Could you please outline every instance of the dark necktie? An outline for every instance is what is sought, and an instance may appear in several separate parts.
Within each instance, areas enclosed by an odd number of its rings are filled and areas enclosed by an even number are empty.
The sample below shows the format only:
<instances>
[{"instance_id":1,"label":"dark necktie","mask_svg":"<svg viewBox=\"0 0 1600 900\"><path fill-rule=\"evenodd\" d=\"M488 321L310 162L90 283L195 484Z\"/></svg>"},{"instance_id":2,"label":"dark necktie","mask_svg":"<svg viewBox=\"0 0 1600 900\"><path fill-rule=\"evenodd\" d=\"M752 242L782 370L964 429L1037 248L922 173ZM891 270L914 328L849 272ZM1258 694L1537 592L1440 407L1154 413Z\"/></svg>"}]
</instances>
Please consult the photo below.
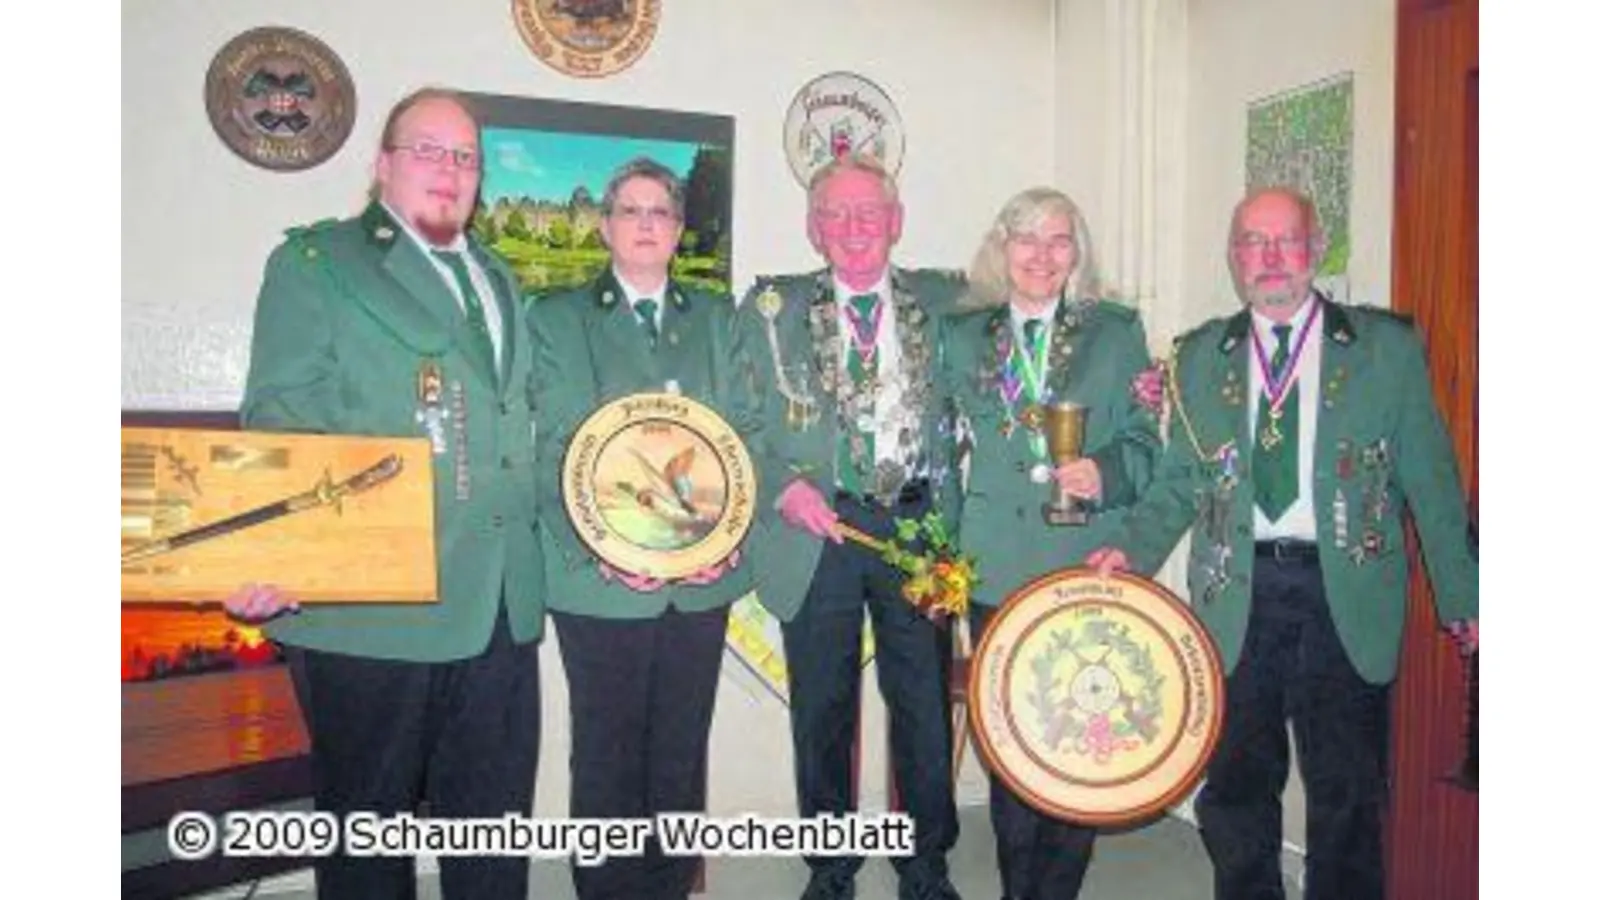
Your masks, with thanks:
<instances>
[{"instance_id":1,"label":"dark necktie","mask_svg":"<svg viewBox=\"0 0 1600 900\"><path fill-rule=\"evenodd\" d=\"M633 308L653 348L657 345L659 334L656 317L658 306L657 301L647 298L638 300Z\"/></svg>"},{"instance_id":2,"label":"dark necktie","mask_svg":"<svg viewBox=\"0 0 1600 900\"><path fill-rule=\"evenodd\" d=\"M847 316L852 332L846 354L847 368L852 380L862 392L869 390L871 377L875 372L876 320L878 297L875 293L855 295L849 299L851 314ZM860 493L876 465L875 434L860 427L863 423L858 419L845 422L837 437L836 464L840 486L846 491ZM871 397L858 405L862 417L871 416L873 405Z\"/></svg>"},{"instance_id":3,"label":"dark necktie","mask_svg":"<svg viewBox=\"0 0 1600 900\"><path fill-rule=\"evenodd\" d=\"M1254 477L1256 504L1270 521L1276 521L1295 500L1298 492L1298 382L1282 400L1279 418L1273 419L1269 394L1264 384L1257 414ZM1272 328L1277 344L1270 365L1274 382L1283 377L1288 360L1291 325L1276 325Z\"/></svg>"},{"instance_id":4,"label":"dark necktie","mask_svg":"<svg viewBox=\"0 0 1600 900\"><path fill-rule=\"evenodd\" d=\"M497 373L496 356L485 318L485 311L474 287L464 260L459 252L434 250L433 255L446 264L454 276L463 300L471 343L471 351L479 354L491 373Z\"/></svg>"},{"instance_id":5,"label":"dark necktie","mask_svg":"<svg viewBox=\"0 0 1600 900\"><path fill-rule=\"evenodd\" d=\"M1024 337L1028 347L1028 351L1036 360L1043 329L1043 322L1038 319L1028 319L1023 326Z\"/></svg>"},{"instance_id":6,"label":"dark necktie","mask_svg":"<svg viewBox=\"0 0 1600 900\"><path fill-rule=\"evenodd\" d=\"M850 297L850 302L854 315L850 317L855 337L851 342L847 358L852 377L859 383L866 378L867 356L874 356L870 349L876 346L876 324L874 315L877 309L878 299L877 294L862 294Z\"/></svg>"}]
</instances>

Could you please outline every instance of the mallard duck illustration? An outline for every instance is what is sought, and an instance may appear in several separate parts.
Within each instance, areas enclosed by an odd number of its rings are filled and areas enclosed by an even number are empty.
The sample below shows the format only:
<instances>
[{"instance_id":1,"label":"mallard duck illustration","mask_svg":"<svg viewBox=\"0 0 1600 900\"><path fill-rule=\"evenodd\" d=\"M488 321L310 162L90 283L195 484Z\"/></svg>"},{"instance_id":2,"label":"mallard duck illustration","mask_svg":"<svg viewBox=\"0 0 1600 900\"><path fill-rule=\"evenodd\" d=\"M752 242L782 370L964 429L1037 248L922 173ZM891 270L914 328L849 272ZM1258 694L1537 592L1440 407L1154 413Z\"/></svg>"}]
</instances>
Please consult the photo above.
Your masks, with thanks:
<instances>
[{"instance_id":1,"label":"mallard duck illustration","mask_svg":"<svg viewBox=\"0 0 1600 900\"><path fill-rule=\"evenodd\" d=\"M660 471L642 454L630 447L629 452L636 458L646 482L637 485L628 481L618 481L615 486L618 491L632 499L640 508L681 528L691 529L708 521L708 515L696 506L692 498L693 485L689 472L694 460L695 451L692 446L676 453Z\"/></svg>"}]
</instances>

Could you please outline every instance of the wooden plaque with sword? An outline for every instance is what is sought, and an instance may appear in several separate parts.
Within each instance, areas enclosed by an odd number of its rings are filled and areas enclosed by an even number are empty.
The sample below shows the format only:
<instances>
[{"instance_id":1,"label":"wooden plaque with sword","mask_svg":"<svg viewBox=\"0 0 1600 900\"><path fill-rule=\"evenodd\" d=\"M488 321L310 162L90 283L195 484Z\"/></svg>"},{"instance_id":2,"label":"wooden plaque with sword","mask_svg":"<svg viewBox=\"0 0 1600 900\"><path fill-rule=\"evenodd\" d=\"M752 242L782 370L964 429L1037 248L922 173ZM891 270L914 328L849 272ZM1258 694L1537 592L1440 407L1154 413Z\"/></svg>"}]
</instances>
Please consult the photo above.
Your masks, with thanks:
<instances>
[{"instance_id":1,"label":"wooden plaque with sword","mask_svg":"<svg viewBox=\"0 0 1600 900\"><path fill-rule=\"evenodd\" d=\"M433 460L427 439L289 434L195 429L123 427L122 432L122 598L124 603L218 603L246 582L273 583L304 602L437 602L434 524Z\"/></svg>"}]
</instances>

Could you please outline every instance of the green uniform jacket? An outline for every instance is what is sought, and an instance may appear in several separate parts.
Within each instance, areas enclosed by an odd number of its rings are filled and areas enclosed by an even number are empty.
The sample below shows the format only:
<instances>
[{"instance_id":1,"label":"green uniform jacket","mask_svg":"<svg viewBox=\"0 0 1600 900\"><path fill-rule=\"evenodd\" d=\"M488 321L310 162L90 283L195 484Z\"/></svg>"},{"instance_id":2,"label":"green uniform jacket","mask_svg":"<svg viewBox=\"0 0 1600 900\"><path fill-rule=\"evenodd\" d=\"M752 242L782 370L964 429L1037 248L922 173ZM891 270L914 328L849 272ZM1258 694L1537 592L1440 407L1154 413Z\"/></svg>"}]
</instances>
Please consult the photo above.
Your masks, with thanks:
<instances>
[{"instance_id":1,"label":"green uniform jacket","mask_svg":"<svg viewBox=\"0 0 1600 900\"><path fill-rule=\"evenodd\" d=\"M822 549L821 539L783 523L774 505L783 488L798 476L808 478L831 501L836 482L834 470L839 418L834 392L825 389L824 368L832 368L825 359L824 342L836 313L832 274L826 269L810 273L757 278L738 311L743 359L759 401L764 429L754 447L759 487L758 511L764 526L755 531L751 545L759 573L758 600L780 620L791 621L801 607ZM913 345L925 349L925 371L919 381L932 388L941 322L965 287L960 276L944 271L890 269L896 311L896 336L903 350ZM937 433L942 418L935 390L930 390L923 417L923 447L933 463L942 440ZM792 414L794 407L784 396L778 379L780 362L790 390L812 397L816 413L809 422ZM946 473L936 470L927 473L937 492ZM778 306L770 321L761 310ZM900 364L908 364L903 351Z\"/></svg>"},{"instance_id":2,"label":"green uniform jacket","mask_svg":"<svg viewBox=\"0 0 1600 900\"><path fill-rule=\"evenodd\" d=\"M1313 462L1313 496L1321 570L1332 619L1354 667L1369 683L1386 684L1395 674L1406 605L1407 561L1400 512L1403 503L1414 516L1441 620L1477 617L1478 580L1456 460L1433 398L1421 344L1410 323L1381 310L1328 303L1324 306L1319 408ZM1229 673L1238 662L1250 613L1254 539L1249 416L1250 314L1245 310L1229 318L1213 320L1180 338L1176 354L1176 382L1167 389L1181 403L1171 419L1171 439L1154 483L1109 542L1126 550L1134 570L1150 574L1162 564L1184 532L1194 524L1188 574L1191 603L1218 643Z\"/></svg>"},{"instance_id":3,"label":"green uniform jacket","mask_svg":"<svg viewBox=\"0 0 1600 900\"><path fill-rule=\"evenodd\" d=\"M564 454L573 435L589 415L607 403L633 393L666 391L670 380L683 395L711 407L750 443L759 430L749 401L735 391L734 305L731 298L670 282L665 292L659 340L654 348L609 267L589 285L545 296L533 304L529 321L534 346L535 406L543 429L537 470L541 503L548 512L543 533L550 609L616 620L658 617L670 606L683 611L702 611L730 604L751 590L753 566L748 558L711 585L670 585L654 592L640 592L601 577L595 556L581 541L566 514L560 483Z\"/></svg>"},{"instance_id":4,"label":"green uniform jacket","mask_svg":"<svg viewBox=\"0 0 1600 900\"><path fill-rule=\"evenodd\" d=\"M1115 302L1091 300L1058 304L1052 330L1048 379L1053 397L1087 405L1083 452L1098 463L1102 484L1101 500L1089 503L1090 521L1082 526L1049 526L1041 516L1041 506L1053 497L1053 484L1034 484L1028 475L1037 462L1025 426L1004 424L1011 418L1000 388L1000 372L1015 340L1009 305L966 313L947 323L939 382L947 390L953 413L964 425L952 464L967 471L965 491L944 491L946 520L958 523L960 547L978 562L980 578L972 601L994 607L1027 581L1062 567L1081 565L1085 554L1102 544L1110 526L1149 484L1163 448L1155 411L1140 404L1132 388L1136 376L1152 367L1143 327L1136 311ZM1016 399L1017 415L1027 402L1025 396Z\"/></svg>"},{"instance_id":5,"label":"green uniform jacket","mask_svg":"<svg viewBox=\"0 0 1600 900\"><path fill-rule=\"evenodd\" d=\"M245 429L407 437L425 437L418 378L426 366L441 372L448 448L432 457L440 602L423 604L305 605L300 613L270 622L268 635L286 644L365 657L431 662L470 658L487 648L503 593L512 635L520 643L542 636L543 601L528 386L530 355L519 335L516 280L503 263L475 242L470 251L495 285L505 338L498 380L469 350L466 319L450 289L419 246L375 203L359 218L293 230L269 258L258 302L242 419ZM458 468L470 481L465 499L458 498ZM465 460L459 436L465 430Z\"/></svg>"}]
</instances>

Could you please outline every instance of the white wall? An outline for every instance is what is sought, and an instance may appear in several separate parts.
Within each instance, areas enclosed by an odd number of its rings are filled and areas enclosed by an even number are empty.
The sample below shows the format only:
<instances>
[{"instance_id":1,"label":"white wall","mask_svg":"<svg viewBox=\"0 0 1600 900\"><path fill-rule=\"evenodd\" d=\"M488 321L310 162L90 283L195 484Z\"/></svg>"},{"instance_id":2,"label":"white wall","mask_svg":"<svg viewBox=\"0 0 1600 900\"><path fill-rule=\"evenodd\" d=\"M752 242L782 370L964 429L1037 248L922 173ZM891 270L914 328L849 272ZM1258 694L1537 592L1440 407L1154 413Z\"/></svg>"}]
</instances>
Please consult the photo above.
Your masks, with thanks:
<instances>
[{"instance_id":1,"label":"white wall","mask_svg":"<svg viewBox=\"0 0 1600 900\"><path fill-rule=\"evenodd\" d=\"M1244 190L1246 114L1249 103L1347 71L1354 74L1354 123L1350 279L1352 302L1389 306L1392 225L1396 3L1392 0L1189 0L1189 83L1193 88L1188 109L1186 280L1189 292L1183 303L1185 317L1191 324L1238 309L1224 255L1230 212Z\"/></svg>"},{"instance_id":2,"label":"white wall","mask_svg":"<svg viewBox=\"0 0 1600 900\"><path fill-rule=\"evenodd\" d=\"M247 361L250 314L265 255L287 226L358 210L382 116L395 99L422 83L442 83L468 90L733 115L737 119L735 281L742 287L755 273L814 266L815 258L802 236L803 194L790 173L782 150L782 122L793 94L810 78L835 69L853 70L879 83L898 106L908 135L901 187L909 210L903 257L916 264L964 266L985 223L1009 192L1050 175L1052 151L1051 0L808 0L670 0L653 46L632 68L600 81L568 78L542 64L522 43L505 0L459 0L446 6L414 0L283 0L271 7L200 0L143 0L123 10L123 406L229 408L238 401ZM343 151L323 165L300 174L274 174L243 163L216 139L205 116L201 87L211 58L232 36L263 23L296 27L319 37L343 59L357 86L358 122Z\"/></svg>"},{"instance_id":3,"label":"white wall","mask_svg":"<svg viewBox=\"0 0 1600 900\"><path fill-rule=\"evenodd\" d=\"M807 0L670 0L649 53L621 74L595 81L567 78L539 62L521 43L505 0L461 0L446 6L414 0L282 0L265 13L258 5L187 0L144 0L123 9L123 406L129 408L233 408L243 389L254 300L266 254L288 226L359 210L382 117L395 99L426 82L475 91L724 114L736 117L734 282L741 290L756 273L812 268L818 263L803 236L803 192L790 173L782 148L782 124L791 98L808 79L832 70L853 70L879 83L898 106L908 136L900 186L909 211L901 258L915 265L964 266L999 204L1022 186L1049 180L1055 127L1051 0ZM222 145L206 119L201 90L211 57L234 35L263 23L295 27L319 37L343 59L357 86L358 120L350 140L334 159L301 174L275 174L245 164ZM794 814L787 711L728 656L713 732L712 810ZM567 708L564 682L553 638L544 652L545 728L536 807L540 815L563 814L567 797ZM886 736L873 673L867 674L863 803L881 808L885 798ZM984 783L969 754L963 796L980 799Z\"/></svg>"},{"instance_id":4,"label":"white wall","mask_svg":"<svg viewBox=\"0 0 1600 900\"><path fill-rule=\"evenodd\" d=\"M1185 107L1191 88L1188 82L1187 0L1059 0L1057 21L1060 112L1056 150L1056 184L1079 203L1088 221L1102 275L1109 288L1141 310L1153 353L1162 353L1182 321L1185 180L1187 175Z\"/></svg>"}]
</instances>

